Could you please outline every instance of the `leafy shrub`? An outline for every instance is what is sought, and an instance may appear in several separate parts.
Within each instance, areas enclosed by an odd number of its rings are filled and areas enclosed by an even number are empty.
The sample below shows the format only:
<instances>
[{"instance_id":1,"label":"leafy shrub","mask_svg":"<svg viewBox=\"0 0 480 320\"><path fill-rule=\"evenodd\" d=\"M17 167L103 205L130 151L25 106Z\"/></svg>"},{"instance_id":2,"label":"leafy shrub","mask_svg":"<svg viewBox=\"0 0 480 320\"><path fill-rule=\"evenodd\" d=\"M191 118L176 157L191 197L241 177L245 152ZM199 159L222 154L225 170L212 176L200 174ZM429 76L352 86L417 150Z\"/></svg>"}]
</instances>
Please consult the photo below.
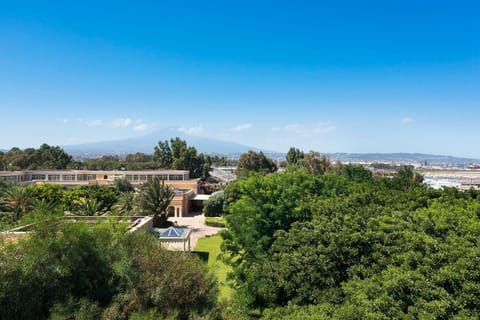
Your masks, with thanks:
<instances>
[{"instance_id":1,"label":"leafy shrub","mask_svg":"<svg viewBox=\"0 0 480 320\"><path fill-rule=\"evenodd\" d=\"M207 219L206 217L205 224L208 226L215 227L219 227L223 228L226 227L225 221L222 219L221 219L214 217L208 217Z\"/></svg>"},{"instance_id":2,"label":"leafy shrub","mask_svg":"<svg viewBox=\"0 0 480 320\"><path fill-rule=\"evenodd\" d=\"M128 234L122 225L103 223L90 227L85 224L61 224L53 219L45 223L36 225L36 229L29 238L0 248L0 319L99 319L128 319L135 315L150 313L159 318L174 316L179 319L188 319L193 315L203 316L209 312L216 302L217 289L214 277L206 272L200 261L186 253L165 251L161 246L157 239L145 233Z\"/></svg>"},{"instance_id":3,"label":"leafy shrub","mask_svg":"<svg viewBox=\"0 0 480 320\"><path fill-rule=\"evenodd\" d=\"M223 215L224 211L225 199L225 195L223 191L219 191L211 196L208 200L205 201L204 205L203 212L206 217L219 217Z\"/></svg>"}]
</instances>

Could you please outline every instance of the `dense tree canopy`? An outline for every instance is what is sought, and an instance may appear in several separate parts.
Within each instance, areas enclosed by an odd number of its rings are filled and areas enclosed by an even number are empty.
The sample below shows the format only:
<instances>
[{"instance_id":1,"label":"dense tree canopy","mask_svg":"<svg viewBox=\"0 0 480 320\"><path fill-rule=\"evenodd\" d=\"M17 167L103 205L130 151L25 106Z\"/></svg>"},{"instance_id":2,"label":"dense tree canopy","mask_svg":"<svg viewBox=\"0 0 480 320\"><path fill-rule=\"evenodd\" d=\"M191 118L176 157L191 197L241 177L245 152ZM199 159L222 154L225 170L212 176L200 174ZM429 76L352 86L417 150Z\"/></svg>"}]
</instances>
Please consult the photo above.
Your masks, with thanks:
<instances>
[{"instance_id":1,"label":"dense tree canopy","mask_svg":"<svg viewBox=\"0 0 480 320\"><path fill-rule=\"evenodd\" d=\"M268 174L277 171L277 167L273 160L267 157L261 151L257 153L251 150L241 155L238 161L236 169L236 174L239 176L247 176L253 173Z\"/></svg>"},{"instance_id":2,"label":"dense tree canopy","mask_svg":"<svg viewBox=\"0 0 480 320\"><path fill-rule=\"evenodd\" d=\"M229 205L227 220L230 230L225 234L224 251L229 254L237 289L237 304L247 310L261 309L266 319L378 319L421 318L426 315L433 318L478 318L480 314L480 274L478 267L480 260L480 248L477 240L480 236L480 197L478 191L461 192L454 189L434 190L425 188L414 174L404 169L393 179L384 178L374 179L369 171L357 166L345 165L339 174L312 175L300 170L264 176L254 176L239 182L239 197Z\"/></svg>"},{"instance_id":3,"label":"dense tree canopy","mask_svg":"<svg viewBox=\"0 0 480 320\"><path fill-rule=\"evenodd\" d=\"M157 239L145 233L130 234L123 226L104 223L92 226L81 224L60 224L53 219L37 225L29 239L23 240L17 244L0 247L0 319L110 319L153 318L193 319L209 312L216 300L216 287L215 280L205 272L199 261L190 255L177 252L169 252L161 248Z\"/></svg>"},{"instance_id":4,"label":"dense tree canopy","mask_svg":"<svg viewBox=\"0 0 480 320\"><path fill-rule=\"evenodd\" d=\"M4 153L0 153L0 165L2 166L0 170L38 169L66 169L72 161L72 157L66 153L59 146L50 146L46 144L42 144L39 149L29 148L22 150L16 147Z\"/></svg>"}]
</instances>

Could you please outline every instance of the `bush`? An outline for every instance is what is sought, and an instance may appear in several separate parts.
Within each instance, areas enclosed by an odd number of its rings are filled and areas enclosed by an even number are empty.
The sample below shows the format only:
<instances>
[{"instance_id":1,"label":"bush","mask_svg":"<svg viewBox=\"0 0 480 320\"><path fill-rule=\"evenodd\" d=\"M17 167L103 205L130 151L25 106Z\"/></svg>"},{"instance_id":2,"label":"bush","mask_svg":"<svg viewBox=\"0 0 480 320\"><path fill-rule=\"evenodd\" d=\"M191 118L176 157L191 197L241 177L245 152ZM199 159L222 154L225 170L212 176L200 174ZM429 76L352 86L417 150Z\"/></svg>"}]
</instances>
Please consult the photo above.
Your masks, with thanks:
<instances>
[{"instance_id":1,"label":"bush","mask_svg":"<svg viewBox=\"0 0 480 320\"><path fill-rule=\"evenodd\" d=\"M225 221L221 218L211 217L210 218L206 218L205 223L208 226L215 227L219 227L223 228L226 227Z\"/></svg>"},{"instance_id":2,"label":"bush","mask_svg":"<svg viewBox=\"0 0 480 320\"><path fill-rule=\"evenodd\" d=\"M84 224L61 224L53 220L46 224L36 224L36 229L29 238L0 248L0 319L88 319L92 318L115 319L128 319L137 314L143 314L148 311L161 318L175 315L174 318L188 319L195 314L201 316L208 314L217 301L217 290L215 278L205 272L204 267L200 261L186 253L165 251L157 239L145 233L128 234L122 226L103 223L90 227Z\"/></svg>"},{"instance_id":3,"label":"bush","mask_svg":"<svg viewBox=\"0 0 480 320\"><path fill-rule=\"evenodd\" d=\"M203 212L206 217L218 217L222 216L224 212L225 196L225 195L223 191L219 191L211 196L204 204Z\"/></svg>"},{"instance_id":4,"label":"bush","mask_svg":"<svg viewBox=\"0 0 480 320\"><path fill-rule=\"evenodd\" d=\"M12 212L0 212L0 231L12 228L15 224L16 219L15 218L15 214Z\"/></svg>"}]
</instances>

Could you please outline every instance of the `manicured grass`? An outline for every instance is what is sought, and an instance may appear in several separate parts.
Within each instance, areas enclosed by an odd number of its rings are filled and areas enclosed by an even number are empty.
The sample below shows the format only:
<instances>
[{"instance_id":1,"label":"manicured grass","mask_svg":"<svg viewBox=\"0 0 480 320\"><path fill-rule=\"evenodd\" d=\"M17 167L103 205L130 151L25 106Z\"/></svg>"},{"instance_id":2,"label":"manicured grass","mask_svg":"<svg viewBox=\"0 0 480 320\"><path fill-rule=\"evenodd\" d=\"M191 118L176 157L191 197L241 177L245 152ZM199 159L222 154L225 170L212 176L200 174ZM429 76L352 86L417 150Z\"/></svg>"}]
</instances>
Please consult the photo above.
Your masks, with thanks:
<instances>
[{"instance_id":1,"label":"manicured grass","mask_svg":"<svg viewBox=\"0 0 480 320\"><path fill-rule=\"evenodd\" d=\"M216 276L219 282L219 300L230 300L233 294L233 290L227 283L227 273L231 271L231 267L222 262L218 257L221 252L220 247L223 240L220 235L211 236L199 239L197 244L195 248L195 252L201 255L201 253L208 252L208 265L212 271Z\"/></svg>"}]
</instances>

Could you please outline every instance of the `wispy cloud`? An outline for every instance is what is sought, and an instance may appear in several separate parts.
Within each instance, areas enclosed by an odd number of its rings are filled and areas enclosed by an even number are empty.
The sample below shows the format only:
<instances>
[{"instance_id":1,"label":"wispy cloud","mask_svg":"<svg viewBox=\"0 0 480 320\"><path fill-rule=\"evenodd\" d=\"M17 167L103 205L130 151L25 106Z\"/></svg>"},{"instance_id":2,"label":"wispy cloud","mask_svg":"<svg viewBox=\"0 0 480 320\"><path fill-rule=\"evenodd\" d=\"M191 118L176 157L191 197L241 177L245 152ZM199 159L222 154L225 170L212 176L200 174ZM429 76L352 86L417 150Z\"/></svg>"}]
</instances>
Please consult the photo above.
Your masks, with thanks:
<instances>
[{"instance_id":1,"label":"wispy cloud","mask_svg":"<svg viewBox=\"0 0 480 320\"><path fill-rule=\"evenodd\" d=\"M307 137L321 134L325 134L333 132L337 129L331 122L320 122L315 124L300 124L296 123L287 125L282 128L272 128L272 131L280 131L282 130L288 133L294 134Z\"/></svg>"},{"instance_id":2,"label":"wispy cloud","mask_svg":"<svg viewBox=\"0 0 480 320\"><path fill-rule=\"evenodd\" d=\"M191 135L199 135L203 134L205 130L204 129L202 125L198 125L198 126L189 127L185 127L183 126L178 128L178 131L181 132Z\"/></svg>"},{"instance_id":3,"label":"wispy cloud","mask_svg":"<svg viewBox=\"0 0 480 320\"><path fill-rule=\"evenodd\" d=\"M103 125L103 121L98 119L96 120L90 120L85 122L88 127L96 127L101 126Z\"/></svg>"},{"instance_id":4,"label":"wispy cloud","mask_svg":"<svg viewBox=\"0 0 480 320\"><path fill-rule=\"evenodd\" d=\"M247 124L243 124L235 126L236 127L231 128L231 131L238 132L250 129L251 127L252 129L252 124L248 123Z\"/></svg>"},{"instance_id":5,"label":"wispy cloud","mask_svg":"<svg viewBox=\"0 0 480 320\"><path fill-rule=\"evenodd\" d=\"M408 124L414 122L414 119L410 117L406 117L404 118L400 121L404 124Z\"/></svg>"},{"instance_id":6,"label":"wispy cloud","mask_svg":"<svg viewBox=\"0 0 480 320\"><path fill-rule=\"evenodd\" d=\"M128 118L119 118L112 120L112 122L111 122L113 127L126 127L130 126L133 122L132 119Z\"/></svg>"},{"instance_id":7,"label":"wispy cloud","mask_svg":"<svg viewBox=\"0 0 480 320\"><path fill-rule=\"evenodd\" d=\"M80 123L85 125L89 127L97 127L102 126L107 123L109 128L116 128L127 129L135 131L146 131L151 129L154 125L143 122L142 119L133 120L132 118L127 117L121 118L117 118L110 120L103 120L99 119L93 120L85 120L79 117L79 118L75 119Z\"/></svg>"},{"instance_id":8,"label":"wispy cloud","mask_svg":"<svg viewBox=\"0 0 480 320\"><path fill-rule=\"evenodd\" d=\"M142 122L138 122L133 126L133 130L136 131L146 131L150 129L151 127L151 125Z\"/></svg>"}]
</instances>

